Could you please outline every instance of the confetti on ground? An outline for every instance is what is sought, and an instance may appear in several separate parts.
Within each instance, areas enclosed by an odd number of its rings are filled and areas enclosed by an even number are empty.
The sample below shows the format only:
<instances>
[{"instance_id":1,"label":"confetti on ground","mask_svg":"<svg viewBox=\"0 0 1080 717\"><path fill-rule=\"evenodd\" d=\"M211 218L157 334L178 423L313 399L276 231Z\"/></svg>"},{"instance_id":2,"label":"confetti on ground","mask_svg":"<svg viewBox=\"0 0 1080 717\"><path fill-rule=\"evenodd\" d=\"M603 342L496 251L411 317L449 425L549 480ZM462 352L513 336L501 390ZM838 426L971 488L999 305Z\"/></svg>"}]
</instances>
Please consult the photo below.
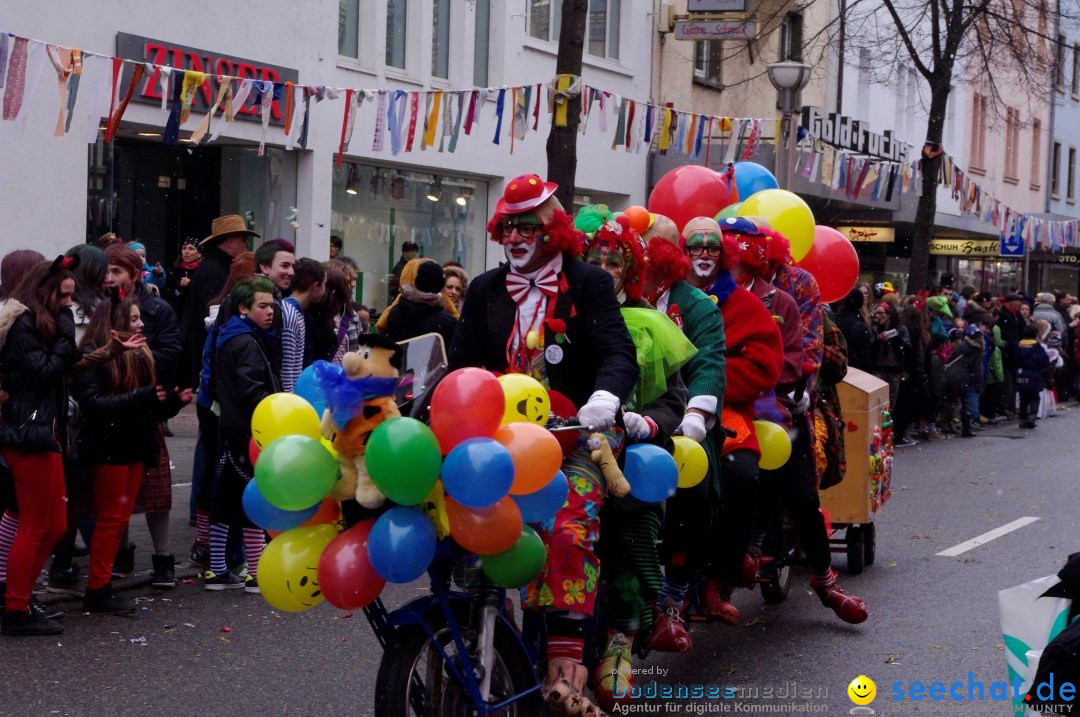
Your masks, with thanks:
<instances>
[{"instance_id":1,"label":"confetti on ground","mask_svg":"<svg viewBox=\"0 0 1080 717\"><path fill-rule=\"evenodd\" d=\"M146 638L145 636L141 636L139 637L130 639L130 643L135 644L141 644L146 642Z\"/></svg>"},{"instance_id":2,"label":"confetti on ground","mask_svg":"<svg viewBox=\"0 0 1080 717\"><path fill-rule=\"evenodd\" d=\"M885 664L898 664L900 655L890 654L886 660L885 659Z\"/></svg>"},{"instance_id":3,"label":"confetti on ground","mask_svg":"<svg viewBox=\"0 0 1080 717\"><path fill-rule=\"evenodd\" d=\"M928 643L928 646L935 649L944 649L946 648L942 645L932 643Z\"/></svg>"},{"instance_id":4,"label":"confetti on ground","mask_svg":"<svg viewBox=\"0 0 1080 717\"><path fill-rule=\"evenodd\" d=\"M346 636L344 637L342 637L341 642L345 643L346 642L348 641L348 637Z\"/></svg>"},{"instance_id":5,"label":"confetti on ground","mask_svg":"<svg viewBox=\"0 0 1080 717\"><path fill-rule=\"evenodd\" d=\"M220 640L226 643L231 643L231 641L227 638L223 636L219 637Z\"/></svg>"},{"instance_id":6,"label":"confetti on ground","mask_svg":"<svg viewBox=\"0 0 1080 717\"><path fill-rule=\"evenodd\" d=\"M181 580L182 584L186 584L190 585L191 584L195 584L195 579L185 579Z\"/></svg>"},{"instance_id":7,"label":"confetti on ground","mask_svg":"<svg viewBox=\"0 0 1080 717\"><path fill-rule=\"evenodd\" d=\"M225 626L227 627L222 627L220 631L225 633L229 633L233 632L233 628L229 627Z\"/></svg>"},{"instance_id":8,"label":"confetti on ground","mask_svg":"<svg viewBox=\"0 0 1080 717\"><path fill-rule=\"evenodd\" d=\"M351 613L346 613L340 616L342 620L343 619L349 619L353 617L353 613L349 612Z\"/></svg>"},{"instance_id":9,"label":"confetti on ground","mask_svg":"<svg viewBox=\"0 0 1080 717\"><path fill-rule=\"evenodd\" d=\"M193 628L196 626L194 624L187 622L186 622L182 624L186 627Z\"/></svg>"}]
</instances>

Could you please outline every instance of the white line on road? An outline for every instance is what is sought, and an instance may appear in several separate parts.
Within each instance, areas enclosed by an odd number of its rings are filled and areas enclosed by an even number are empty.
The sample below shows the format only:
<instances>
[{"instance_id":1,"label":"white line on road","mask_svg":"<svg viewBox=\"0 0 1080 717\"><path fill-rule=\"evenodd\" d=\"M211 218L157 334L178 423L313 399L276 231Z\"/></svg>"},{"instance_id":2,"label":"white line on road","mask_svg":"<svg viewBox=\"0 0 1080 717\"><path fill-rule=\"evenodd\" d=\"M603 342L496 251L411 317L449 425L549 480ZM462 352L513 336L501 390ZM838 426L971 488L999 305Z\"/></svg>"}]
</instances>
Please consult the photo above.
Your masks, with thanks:
<instances>
[{"instance_id":1,"label":"white line on road","mask_svg":"<svg viewBox=\"0 0 1080 717\"><path fill-rule=\"evenodd\" d=\"M969 540L937 553L937 556L954 557L1032 523L1040 519L1038 517L1023 517L1016 520Z\"/></svg>"}]
</instances>

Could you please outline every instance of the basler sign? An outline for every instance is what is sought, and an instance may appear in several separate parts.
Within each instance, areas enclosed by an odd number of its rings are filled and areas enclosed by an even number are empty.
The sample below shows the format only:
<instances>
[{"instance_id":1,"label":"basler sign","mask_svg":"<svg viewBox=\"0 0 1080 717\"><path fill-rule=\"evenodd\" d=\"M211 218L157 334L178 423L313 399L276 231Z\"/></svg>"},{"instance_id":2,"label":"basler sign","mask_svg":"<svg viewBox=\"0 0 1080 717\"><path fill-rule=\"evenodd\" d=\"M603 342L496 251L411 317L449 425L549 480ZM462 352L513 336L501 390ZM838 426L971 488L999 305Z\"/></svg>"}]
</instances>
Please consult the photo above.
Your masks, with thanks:
<instances>
[{"instance_id":1,"label":"basler sign","mask_svg":"<svg viewBox=\"0 0 1080 717\"><path fill-rule=\"evenodd\" d=\"M254 80L280 82L291 81L295 83L298 79L297 70L154 39L119 32L116 39L118 56L126 59L173 67L177 69L192 70L212 75L220 74ZM147 74L131 99L135 102L160 105L162 99L160 70L155 69ZM213 101L210 83L206 81L195 94L192 104L192 111L206 112ZM236 118L260 122L259 110L250 98L236 113ZM283 106L279 100L273 100L271 116L271 124L284 125ZM130 76L130 68L125 67L124 87Z\"/></svg>"}]
</instances>

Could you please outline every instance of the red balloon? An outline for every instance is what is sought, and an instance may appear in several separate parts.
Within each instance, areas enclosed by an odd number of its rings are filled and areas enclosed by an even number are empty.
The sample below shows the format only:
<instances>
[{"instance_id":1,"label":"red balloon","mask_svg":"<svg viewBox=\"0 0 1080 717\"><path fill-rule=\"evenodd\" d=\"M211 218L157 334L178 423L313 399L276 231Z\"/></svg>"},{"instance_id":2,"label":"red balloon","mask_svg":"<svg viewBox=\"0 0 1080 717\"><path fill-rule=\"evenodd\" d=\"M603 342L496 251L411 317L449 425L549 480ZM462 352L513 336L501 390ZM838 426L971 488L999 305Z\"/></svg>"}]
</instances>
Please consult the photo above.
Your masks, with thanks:
<instances>
[{"instance_id":1,"label":"red balloon","mask_svg":"<svg viewBox=\"0 0 1080 717\"><path fill-rule=\"evenodd\" d=\"M430 425L439 442L441 451L444 456L460 442L469 438L492 436L501 425L505 407L505 400L501 385L492 373L479 368L463 368L450 373L439 384L433 393L430 411Z\"/></svg>"},{"instance_id":2,"label":"red balloon","mask_svg":"<svg viewBox=\"0 0 1080 717\"><path fill-rule=\"evenodd\" d=\"M249 446L249 457L253 467L256 463L258 458L261 453L261 449L256 442L254 436L250 439Z\"/></svg>"},{"instance_id":3,"label":"red balloon","mask_svg":"<svg viewBox=\"0 0 1080 717\"><path fill-rule=\"evenodd\" d=\"M520 536L523 524L522 516L517 505L508 495L491 506L480 508L467 508L447 495L446 500L446 512L450 528L450 534L459 545L467 551L481 555L491 555L505 551L514 545Z\"/></svg>"},{"instance_id":4,"label":"red balloon","mask_svg":"<svg viewBox=\"0 0 1080 717\"><path fill-rule=\"evenodd\" d=\"M550 410L554 415L564 419L570 418L577 415L577 407L567 398L556 390L549 390ZM560 445L564 456L569 456L574 450L582 433L578 431L561 431L554 434Z\"/></svg>"},{"instance_id":5,"label":"red balloon","mask_svg":"<svg viewBox=\"0 0 1080 717\"><path fill-rule=\"evenodd\" d=\"M680 232L688 221L698 216L713 217L732 202L729 180L709 168L699 165L683 165L667 173L657 182L649 197L648 208L651 213L664 215L672 220Z\"/></svg>"},{"instance_id":6,"label":"red balloon","mask_svg":"<svg viewBox=\"0 0 1080 717\"><path fill-rule=\"evenodd\" d=\"M859 273L859 261L857 253L851 242L835 229L817 224L814 231L814 239L809 250L798 265L813 275L819 284L822 302L829 303L838 301L848 295L857 282Z\"/></svg>"},{"instance_id":7,"label":"red balloon","mask_svg":"<svg viewBox=\"0 0 1080 717\"><path fill-rule=\"evenodd\" d=\"M377 598L385 585L385 581L379 576L370 564L367 548L368 537L375 521L367 519L341 534L330 543L321 555L318 566L318 577L321 589L327 601L339 609L352 610L363 608Z\"/></svg>"}]
</instances>

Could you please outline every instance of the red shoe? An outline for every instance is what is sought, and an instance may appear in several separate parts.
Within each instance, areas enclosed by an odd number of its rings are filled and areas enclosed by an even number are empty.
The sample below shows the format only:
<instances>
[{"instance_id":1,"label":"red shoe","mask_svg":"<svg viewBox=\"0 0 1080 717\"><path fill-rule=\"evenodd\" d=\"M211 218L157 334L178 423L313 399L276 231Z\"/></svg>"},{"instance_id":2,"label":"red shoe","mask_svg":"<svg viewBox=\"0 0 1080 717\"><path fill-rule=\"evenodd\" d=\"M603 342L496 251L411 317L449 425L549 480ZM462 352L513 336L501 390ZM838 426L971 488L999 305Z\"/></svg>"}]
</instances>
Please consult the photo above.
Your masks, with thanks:
<instances>
[{"instance_id":1,"label":"red shoe","mask_svg":"<svg viewBox=\"0 0 1080 717\"><path fill-rule=\"evenodd\" d=\"M823 605L832 609L839 618L850 624L858 624L863 622L869 617L865 601L855 596L847 595L838 585L836 581L837 575L835 571L830 569L828 580L820 581L816 575L811 578L811 584L821 601Z\"/></svg>"},{"instance_id":2,"label":"red shoe","mask_svg":"<svg viewBox=\"0 0 1080 717\"><path fill-rule=\"evenodd\" d=\"M654 623L649 643L651 649L661 652L683 653L692 650L692 642L686 629L682 611L684 606L668 598L664 603L663 609L653 606Z\"/></svg>"},{"instance_id":3,"label":"red shoe","mask_svg":"<svg viewBox=\"0 0 1080 717\"><path fill-rule=\"evenodd\" d=\"M719 622L730 625L739 625L739 611L730 601L732 590L731 586L714 579L710 579L706 582L703 602L700 610L708 622Z\"/></svg>"},{"instance_id":4,"label":"red shoe","mask_svg":"<svg viewBox=\"0 0 1080 717\"><path fill-rule=\"evenodd\" d=\"M757 577L761 562L761 555L748 552L744 556L737 575L735 586L747 588L756 585Z\"/></svg>"}]
</instances>

